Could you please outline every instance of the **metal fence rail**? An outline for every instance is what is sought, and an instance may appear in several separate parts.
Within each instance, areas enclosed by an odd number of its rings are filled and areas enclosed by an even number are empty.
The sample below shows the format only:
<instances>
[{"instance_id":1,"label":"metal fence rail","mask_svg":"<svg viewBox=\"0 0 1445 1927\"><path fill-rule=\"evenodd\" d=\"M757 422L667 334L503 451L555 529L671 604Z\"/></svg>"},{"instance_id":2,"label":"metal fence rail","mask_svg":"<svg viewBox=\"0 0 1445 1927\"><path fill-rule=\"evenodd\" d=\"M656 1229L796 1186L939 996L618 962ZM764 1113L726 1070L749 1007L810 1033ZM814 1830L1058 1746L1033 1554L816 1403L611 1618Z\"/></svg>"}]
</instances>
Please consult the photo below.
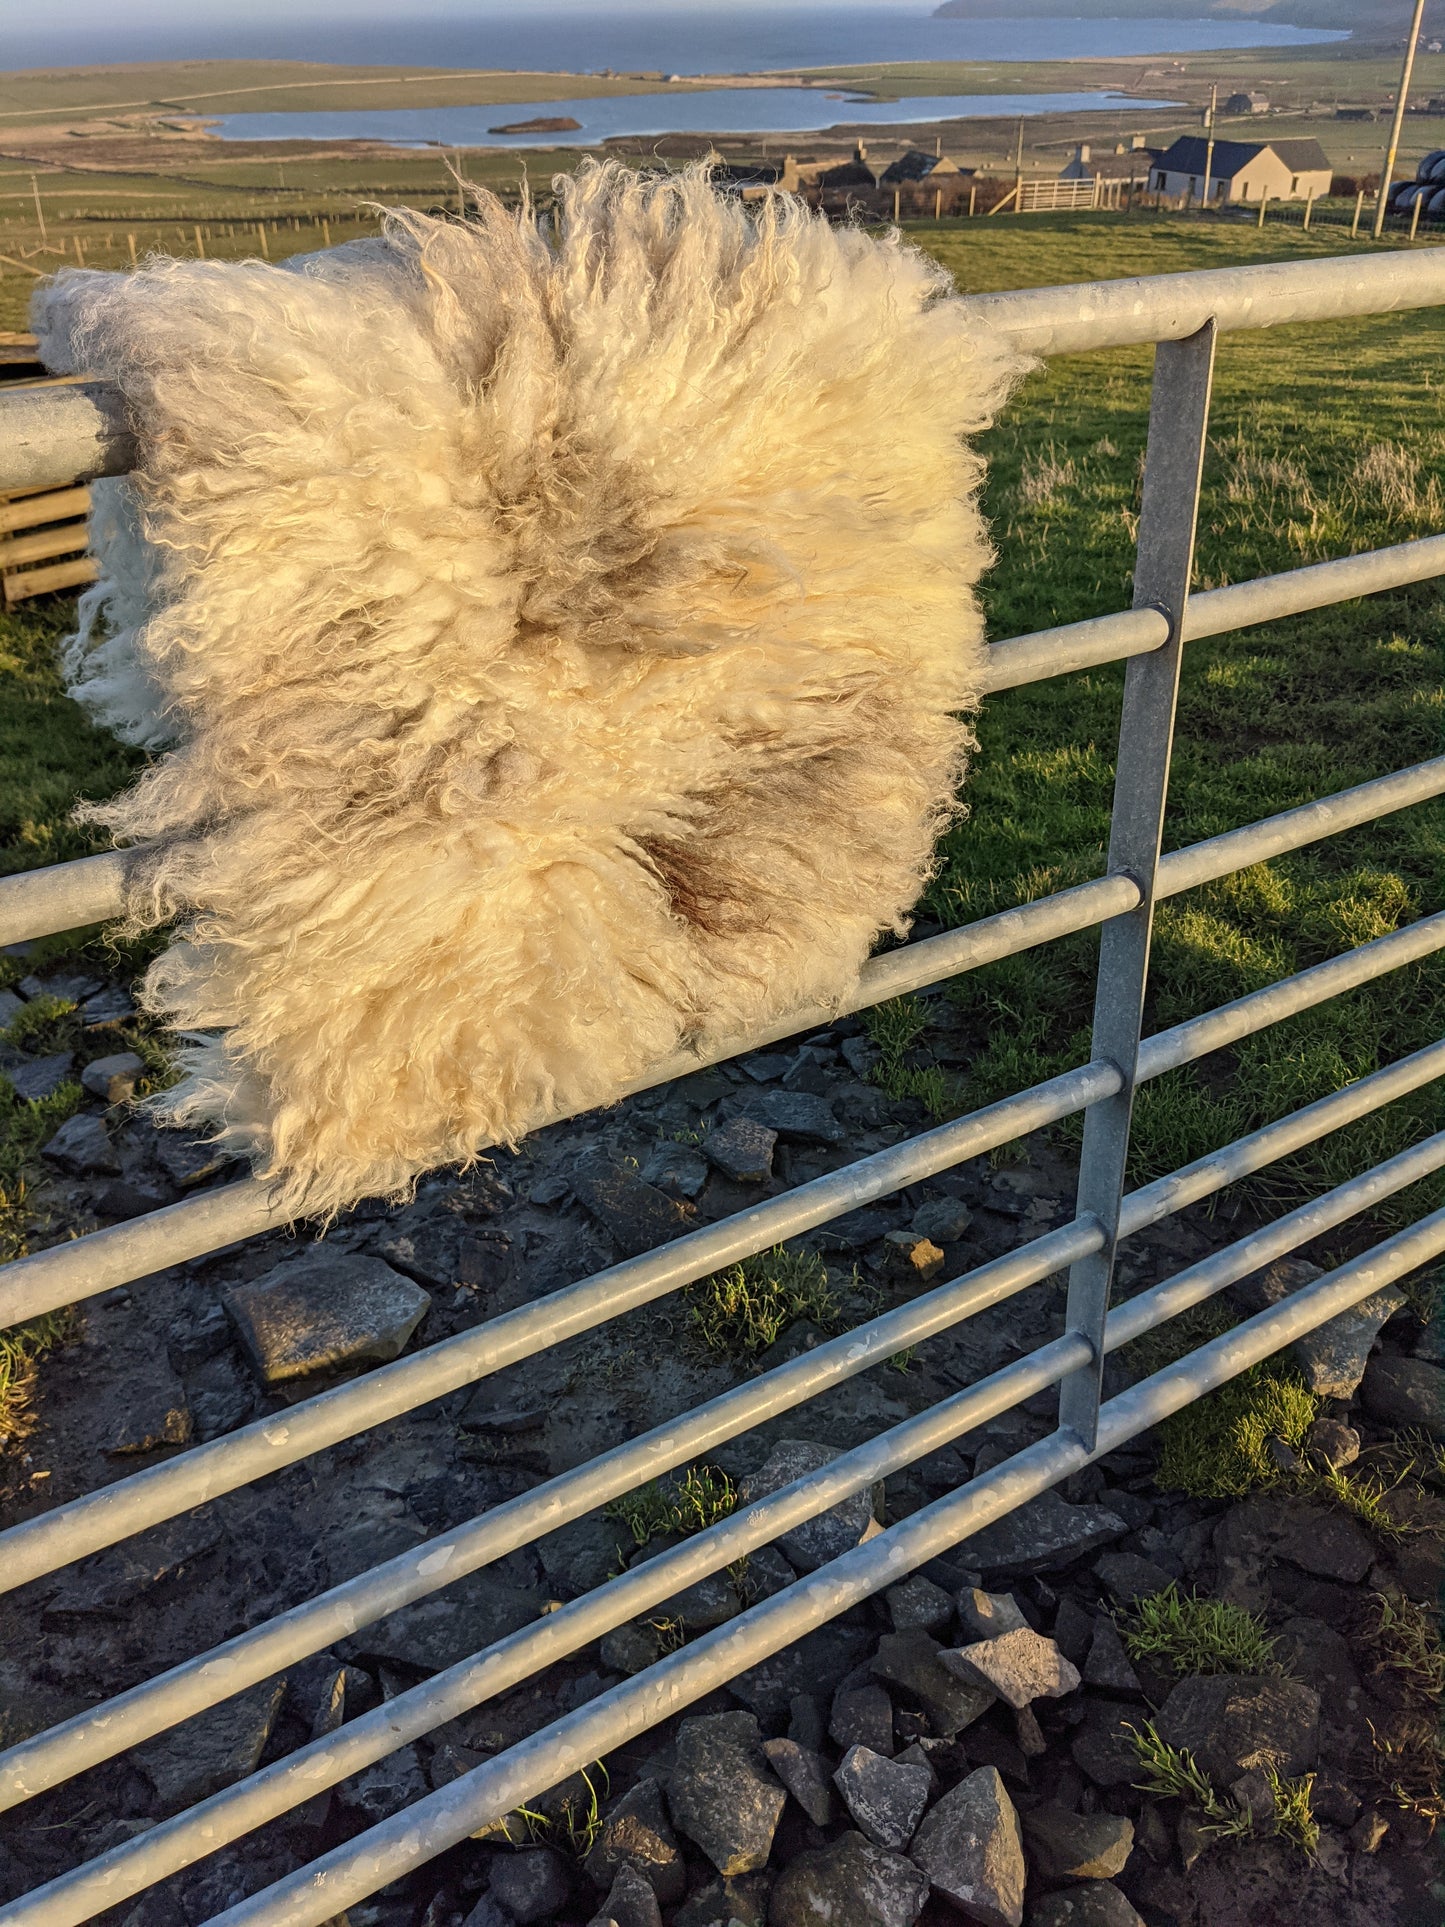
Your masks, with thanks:
<instances>
[{"instance_id":1,"label":"metal fence rail","mask_svg":"<svg viewBox=\"0 0 1445 1927\"><path fill-rule=\"evenodd\" d=\"M1442 1131L1111 1310L1117 1243L1443 1076L1445 1042L1432 1045L1134 1192L1123 1192L1130 1108L1136 1086L1445 948L1445 910L1150 1037L1140 1036L1153 908L1157 901L1445 794L1445 755L1161 856L1179 660L1188 641L1445 574L1445 534L1191 596L1189 580L1214 344L1218 332L1445 304L1445 257L1411 252L974 297L976 317L1038 355L1158 342L1133 610L993 644L987 686L994 691L1112 661L1127 661L1112 840L1105 876L874 959L843 1008L855 1011L1072 933L1102 929L1092 1061L131 1476L0 1533L0 1591L11 1590L663 1296L726 1265L1060 1119L1084 1112L1084 1146L1074 1220L109 1700L0 1754L0 1810L16 1806L722 1443L1064 1271L1071 1273L1062 1333L1024 1358L210 1798L0 1909L0 1927L70 1927L148 1888L669 1598L796 1525L1056 1384L1060 1422L1049 1437L219 1918L229 1927L319 1924L1005 1514L1049 1485L1445 1250L1445 1212L1437 1212L1118 1397L1100 1403L1103 1357L1264 1264L1445 1168ZM249 1179L17 1262L0 1271L0 1326L16 1323L233 1243L279 1223L265 1187ZM0 492L124 472L136 452L118 395L99 383L0 398ZM106 919L123 910L130 855L111 853L0 882L0 941L13 942ZM838 1017L808 1009L707 1059L688 1054L654 1068L648 1086Z\"/></svg>"}]
</instances>

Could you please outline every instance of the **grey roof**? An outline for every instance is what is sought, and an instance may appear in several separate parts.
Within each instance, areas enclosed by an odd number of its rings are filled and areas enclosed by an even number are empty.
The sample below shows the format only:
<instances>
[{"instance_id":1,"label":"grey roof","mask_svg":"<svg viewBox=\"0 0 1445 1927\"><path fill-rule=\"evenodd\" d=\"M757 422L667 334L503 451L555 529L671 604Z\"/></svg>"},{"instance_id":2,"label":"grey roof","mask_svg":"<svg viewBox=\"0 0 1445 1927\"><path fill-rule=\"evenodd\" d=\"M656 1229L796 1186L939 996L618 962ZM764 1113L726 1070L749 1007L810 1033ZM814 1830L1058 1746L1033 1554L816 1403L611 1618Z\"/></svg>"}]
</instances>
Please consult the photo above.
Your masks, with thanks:
<instances>
[{"instance_id":1,"label":"grey roof","mask_svg":"<svg viewBox=\"0 0 1445 1927\"><path fill-rule=\"evenodd\" d=\"M1211 172L1214 180L1229 179L1242 172L1266 149L1272 150L1286 167L1295 173L1331 170L1332 165L1316 139L1301 139L1252 142L1215 140ZM1158 160L1157 166L1165 171L1201 175L1205 172L1207 142L1203 136L1184 136L1175 141Z\"/></svg>"}]
</instances>

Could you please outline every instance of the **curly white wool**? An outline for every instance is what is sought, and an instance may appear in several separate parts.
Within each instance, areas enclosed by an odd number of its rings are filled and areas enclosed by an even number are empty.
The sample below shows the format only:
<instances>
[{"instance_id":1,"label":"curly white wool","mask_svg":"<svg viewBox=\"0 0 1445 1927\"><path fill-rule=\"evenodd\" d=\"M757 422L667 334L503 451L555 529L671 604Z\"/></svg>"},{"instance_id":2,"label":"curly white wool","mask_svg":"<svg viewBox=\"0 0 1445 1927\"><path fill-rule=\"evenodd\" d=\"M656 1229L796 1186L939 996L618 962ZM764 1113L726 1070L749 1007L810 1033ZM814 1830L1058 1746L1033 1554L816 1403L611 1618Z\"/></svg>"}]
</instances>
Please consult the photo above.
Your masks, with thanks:
<instances>
[{"instance_id":1,"label":"curly white wool","mask_svg":"<svg viewBox=\"0 0 1445 1927\"><path fill-rule=\"evenodd\" d=\"M220 1030L158 1107L247 1154L291 1210L329 1211L609 1098L689 1040L723 1040L848 989L880 931L903 929L962 774L983 655L972 585L991 554L975 500L982 466L961 439L985 424L1018 368L969 327L940 270L911 248L827 223L780 196L752 216L697 173L646 180L608 163L559 181L556 227L481 194L467 223L394 211L380 238L287 265L155 260L130 276L68 270L39 294L35 317L49 365L108 376L125 390L143 450L135 476L106 486L96 525L102 571L68 655L74 694L123 739L165 751L126 795L92 813L121 839L150 843L132 878L133 922L182 921L144 984L147 1005L182 1030Z\"/></svg>"}]
</instances>

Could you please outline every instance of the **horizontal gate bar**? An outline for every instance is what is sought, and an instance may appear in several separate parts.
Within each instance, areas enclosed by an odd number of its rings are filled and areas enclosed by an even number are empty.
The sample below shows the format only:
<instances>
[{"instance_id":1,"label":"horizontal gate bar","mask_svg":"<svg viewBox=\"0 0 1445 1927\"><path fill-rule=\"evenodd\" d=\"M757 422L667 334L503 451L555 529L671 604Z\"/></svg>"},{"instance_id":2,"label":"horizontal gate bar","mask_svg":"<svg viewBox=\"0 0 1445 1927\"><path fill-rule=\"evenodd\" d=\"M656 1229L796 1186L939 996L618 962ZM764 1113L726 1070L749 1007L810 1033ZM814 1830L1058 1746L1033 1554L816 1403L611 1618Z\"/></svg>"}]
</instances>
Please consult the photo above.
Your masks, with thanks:
<instances>
[{"instance_id":1,"label":"horizontal gate bar","mask_svg":"<svg viewBox=\"0 0 1445 1927\"><path fill-rule=\"evenodd\" d=\"M1107 1453L1445 1250L1445 1211L1440 1211L1335 1270L1113 1399L1101 1407L1098 1445L1091 1455L1072 1435L1055 1433L649 1668L280 1881L213 1917L206 1927L315 1927L510 1812L799 1638L898 1581L1095 1458Z\"/></svg>"},{"instance_id":2,"label":"horizontal gate bar","mask_svg":"<svg viewBox=\"0 0 1445 1927\"><path fill-rule=\"evenodd\" d=\"M66 1504L0 1534L0 1592L16 1586L445 1394L678 1288L700 1276L1087 1106L1119 1086L1117 1068L1092 1063L818 1179L415 1354ZM1445 912L1437 914L1143 1041L1139 1057L1139 1079L1153 1077L1445 946Z\"/></svg>"},{"instance_id":3,"label":"horizontal gate bar","mask_svg":"<svg viewBox=\"0 0 1445 1927\"><path fill-rule=\"evenodd\" d=\"M1186 642L1222 634L1434 578L1445 572L1445 536L1433 536L1219 588L1191 593L1181 631ZM993 693L1148 652L1162 646L1169 632L1162 613L1139 607L995 642L989 647L983 692Z\"/></svg>"},{"instance_id":4,"label":"horizontal gate bar","mask_svg":"<svg viewBox=\"0 0 1445 1927\"><path fill-rule=\"evenodd\" d=\"M0 1267L0 1330L270 1229L285 1220L270 1203L269 1186L247 1179ZM1132 879L1118 876L1098 878L869 960L844 1010L859 1010L1065 935L1082 931L1137 905L1138 889ZM1445 756L1169 854L1161 860L1156 895L1168 896L1445 792ZM819 1007L790 1013L787 1019L709 1054L684 1053L654 1068L633 1090L646 1089L727 1057L835 1020L840 1011Z\"/></svg>"},{"instance_id":5,"label":"horizontal gate bar","mask_svg":"<svg viewBox=\"0 0 1445 1927\"><path fill-rule=\"evenodd\" d=\"M749 1428L759 1396L770 1398L769 1414L786 1409L1050 1275L1099 1242L1098 1228L1074 1222L943 1286L708 1405L376 1568L0 1755L0 1811L9 1808L321 1649L333 1640L445 1585L638 1484ZM1121 1236L1131 1235L1427 1082L1445 1066L1444 1041L1409 1057L1126 1196L1120 1218ZM1382 1166L1329 1195L1347 1202L1330 1224L1367 1207L1380 1192L1361 1188L1384 1181L1390 1190L1415 1180L1414 1166ZM1283 1248L1317 1234L1326 1221L1296 1214L1281 1224L1307 1223ZM1243 1271L1268 1260L1251 1254ZM1327 1207L1323 1199L1304 1214Z\"/></svg>"},{"instance_id":6,"label":"horizontal gate bar","mask_svg":"<svg viewBox=\"0 0 1445 1927\"><path fill-rule=\"evenodd\" d=\"M1213 319L1221 332L1396 312L1445 303L1445 263L1436 250L1369 253L1333 259L1186 272L963 297L962 305L991 337L1006 336L1024 354L1044 356L1184 338ZM137 460L137 446L118 387L104 382L84 382L60 388L22 390L0 397L0 493L54 487L129 472Z\"/></svg>"}]
</instances>

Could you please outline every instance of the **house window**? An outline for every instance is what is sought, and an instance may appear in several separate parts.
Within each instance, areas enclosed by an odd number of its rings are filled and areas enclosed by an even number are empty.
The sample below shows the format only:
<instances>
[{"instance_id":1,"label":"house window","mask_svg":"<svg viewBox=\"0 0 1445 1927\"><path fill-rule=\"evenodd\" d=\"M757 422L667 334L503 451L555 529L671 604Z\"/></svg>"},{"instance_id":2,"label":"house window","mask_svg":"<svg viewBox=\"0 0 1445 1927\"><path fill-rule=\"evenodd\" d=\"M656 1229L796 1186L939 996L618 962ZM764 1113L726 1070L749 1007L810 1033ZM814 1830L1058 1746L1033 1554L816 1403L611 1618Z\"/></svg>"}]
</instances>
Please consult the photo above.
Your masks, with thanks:
<instances>
[{"instance_id":1,"label":"house window","mask_svg":"<svg viewBox=\"0 0 1445 1927\"><path fill-rule=\"evenodd\" d=\"M1291 194L1297 194L1299 187L1299 176L1293 176L1291 183Z\"/></svg>"}]
</instances>

